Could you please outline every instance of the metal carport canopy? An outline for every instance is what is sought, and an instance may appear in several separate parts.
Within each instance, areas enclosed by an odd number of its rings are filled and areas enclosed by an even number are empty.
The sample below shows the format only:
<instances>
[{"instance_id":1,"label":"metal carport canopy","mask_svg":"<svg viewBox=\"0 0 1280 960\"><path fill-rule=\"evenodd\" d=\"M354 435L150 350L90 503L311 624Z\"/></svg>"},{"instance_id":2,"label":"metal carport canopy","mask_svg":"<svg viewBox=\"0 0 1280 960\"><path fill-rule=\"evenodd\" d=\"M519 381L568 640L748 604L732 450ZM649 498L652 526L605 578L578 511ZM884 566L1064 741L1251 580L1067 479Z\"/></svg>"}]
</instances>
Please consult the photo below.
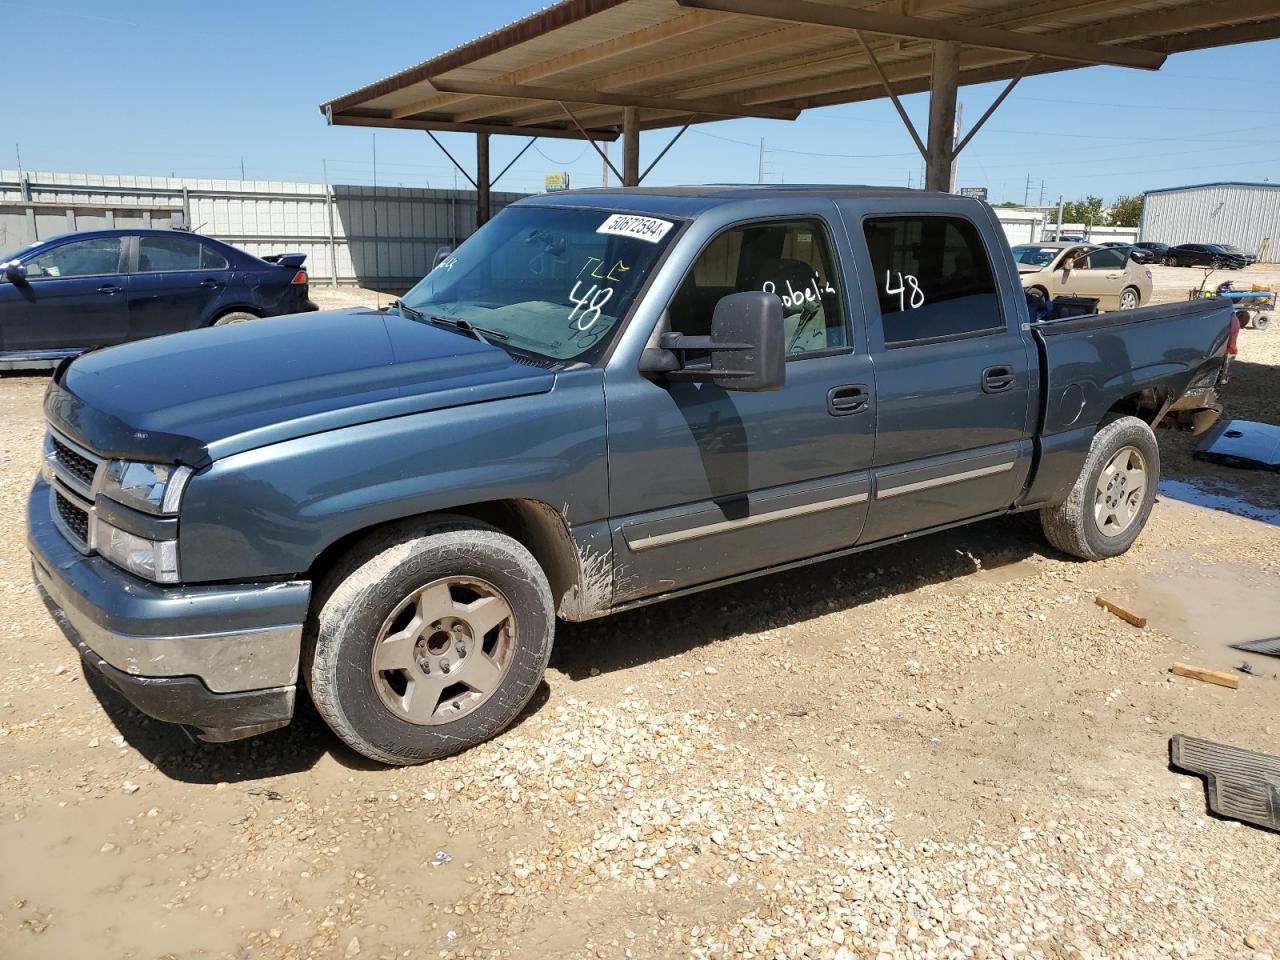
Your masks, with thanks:
<instances>
[{"instance_id":1,"label":"metal carport canopy","mask_svg":"<svg viewBox=\"0 0 1280 960\"><path fill-rule=\"evenodd\" d=\"M623 171L614 171L627 186L639 183L639 131L738 117L793 119L806 109L891 97L927 163L927 187L948 190L954 157L968 141L952 142L957 85L1009 80L992 111L1021 77L1101 64L1155 70L1170 53L1280 37L1280 0L754 0L563 0L525 19L320 106L332 124L476 133L478 146L476 187L488 193L488 135L505 134L611 141L624 136ZM897 97L931 90L929 134L923 139L908 121ZM970 137L990 114L990 109L970 131Z\"/></svg>"}]
</instances>

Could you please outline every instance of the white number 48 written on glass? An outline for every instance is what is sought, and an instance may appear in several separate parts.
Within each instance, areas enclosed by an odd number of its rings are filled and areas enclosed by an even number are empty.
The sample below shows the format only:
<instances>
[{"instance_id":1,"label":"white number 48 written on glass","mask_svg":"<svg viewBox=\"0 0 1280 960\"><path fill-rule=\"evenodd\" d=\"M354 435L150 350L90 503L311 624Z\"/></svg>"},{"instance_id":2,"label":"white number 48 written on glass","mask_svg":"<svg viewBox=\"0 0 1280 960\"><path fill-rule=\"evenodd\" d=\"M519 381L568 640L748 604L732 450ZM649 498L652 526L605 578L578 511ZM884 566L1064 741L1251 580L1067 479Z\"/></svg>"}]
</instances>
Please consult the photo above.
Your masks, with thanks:
<instances>
[{"instance_id":1,"label":"white number 48 written on glass","mask_svg":"<svg viewBox=\"0 0 1280 960\"><path fill-rule=\"evenodd\" d=\"M893 271L886 270L886 277L885 292L889 295L897 294L899 298L899 310L903 310L908 308L917 309L925 304L925 297L915 276L897 272L897 285L893 287ZM910 294L907 298L908 289Z\"/></svg>"}]
</instances>

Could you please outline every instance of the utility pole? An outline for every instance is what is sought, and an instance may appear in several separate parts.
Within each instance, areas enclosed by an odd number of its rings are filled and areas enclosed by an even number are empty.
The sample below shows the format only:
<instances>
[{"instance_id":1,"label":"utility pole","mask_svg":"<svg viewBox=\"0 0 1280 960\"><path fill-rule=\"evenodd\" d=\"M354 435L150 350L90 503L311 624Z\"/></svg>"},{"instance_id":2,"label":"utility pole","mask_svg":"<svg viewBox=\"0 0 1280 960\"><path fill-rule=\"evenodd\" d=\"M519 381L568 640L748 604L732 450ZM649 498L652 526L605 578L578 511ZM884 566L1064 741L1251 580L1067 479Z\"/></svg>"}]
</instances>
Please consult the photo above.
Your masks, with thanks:
<instances>
[{"instance_id":1,"label":"utility pole","mask_svg":"<svg viewBox=\"0 0 1280 960\"><path fill-rule=\"evenodd\" d=\"M1044 203L1045 181L1042 179L1038 206L1043 207Z\"/></svg>"},{"instance_id":2,"label":"utility pole","mask_svg":"<svg viewBox=\"0 0 1280 960\"><path fill-rule=\"evenodd\" d=\"M1057 220L1057 231L1055 237L1055 241L1060 240L1062 232L1063 218L1063 197L1060 195L1058 203Z\"/></svg>"},{"instance_id":3,"label":"utility pole","mask_svg":"<svg viewBox=\"0 0 1280 960\"><path fill-rule=\"evenodd\" d=\"M1023 207L1025 208L1029 203L1029 198L1031 186L1031 176L1028 172L1024 196L1024 202Z\"/></svg>"},{"instance_id":4,"label":"utility pole","mask_svg":"<svg viewBox=\"0 0 1280 960\"><path fill-rule=\"evenodd\" d=\"M953 134L950 149L953 155L951 163L951 175L949 192L956 193L958 164L954 156L954 152L955 144L959 142L963 126L963 102L957 103L956 119L953 128Z\"/></svg>"},{"instance_id":5,"label":"utility pole","mask_svg":"<svg viewBox=\"0 0 1280 960\"><path fill-rule=\"evenodd\" d=\"M378 211L377 186L377 170L376 133L372 133L372 163L373 195L374 254L374 270L375 282L379 283L376 299L377 309L381 309L380 272L379 239L380 235Z\"/></svg>"},{"instance_id":6,"label":"utility pole","mask_svg":"<svg viewBox=\"0 0 1280 960\"><path fill-rule=\"evenodd\" d=\"M328 242L331 282L333 287L338 287L338 271L336 259L336 247L334 213L334 197L327 175L327 160L322 158L322 173L324 185L328 231Z\"/></svg>"},{"instance_id":7,"label":"utility pole","mask_svg":"<svg viewBox=\"0 0 1280 960\"><path fill-rule=\"evenodd\" d=\"M757 184L764 184L764 172L765 152L764 139L760 137L759 146L758 171L757 180Z\"/></svg>"},{"instance_id":8,"label":"utility pole","mask_svg":"<svg viewBox=\"0 0 1280 960\"><path fill-rule=\"evenodd\" d=\"M245 178L245 171L244 160L243 155L240 159L240 179L243 181Z\"/></svg>"}]
</instances>

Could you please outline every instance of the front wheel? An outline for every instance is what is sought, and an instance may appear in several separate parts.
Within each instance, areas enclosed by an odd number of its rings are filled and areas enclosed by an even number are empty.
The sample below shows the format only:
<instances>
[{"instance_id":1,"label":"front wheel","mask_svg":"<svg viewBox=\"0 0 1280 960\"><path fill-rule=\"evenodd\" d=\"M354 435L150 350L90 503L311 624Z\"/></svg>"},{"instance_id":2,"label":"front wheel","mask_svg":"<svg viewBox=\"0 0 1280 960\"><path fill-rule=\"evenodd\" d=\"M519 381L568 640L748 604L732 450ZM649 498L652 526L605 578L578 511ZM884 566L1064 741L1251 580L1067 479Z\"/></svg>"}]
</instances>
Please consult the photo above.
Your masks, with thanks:
<instances>
[{"instance_id":1,"label":"front wheel","mask_svg":"<svg viewBox=\"0 0 1280 960\"><path fill-rule=\"evenodd\" d=\"M1130 548L1145 526L1154 503L1160 468L1159 449L1151 427L1134 416L1122 416L1104 425L1094 437L1088 456L1074 485L1063 503L1040 510L1041 525L1047 540L1061 551L1082 559L1097 560L1121 555Z\"/></svg>"},{"instance_id":2,"label":"front wheel","mask_svg":"<svg viewBox=\"0 0 1280 960\"><path fill-rule=\"evenodd\" d=\"M1119 299L1119 310L1131 310L1136 309L1139 305L1140 296L1136 288L1128 287L1121 292Z\"/></svg>"},{"instance_id":3,"label":"front wheel","mask_svg":"<svg viewBox=\"0 0 1280 960\"><path fill-rule=\"evenodd\" d=\"M336 734L355 751L382 764L406 765L447 756L487 740L505 729L529 703L548 663L554 635L554 607L545 574L521 543L489 526L458 518L415 529L404 526L363 541L325 580L318 591L319 608L309 628L303 655L303 672L317 710Z\"/></svg>"}]
</instances>

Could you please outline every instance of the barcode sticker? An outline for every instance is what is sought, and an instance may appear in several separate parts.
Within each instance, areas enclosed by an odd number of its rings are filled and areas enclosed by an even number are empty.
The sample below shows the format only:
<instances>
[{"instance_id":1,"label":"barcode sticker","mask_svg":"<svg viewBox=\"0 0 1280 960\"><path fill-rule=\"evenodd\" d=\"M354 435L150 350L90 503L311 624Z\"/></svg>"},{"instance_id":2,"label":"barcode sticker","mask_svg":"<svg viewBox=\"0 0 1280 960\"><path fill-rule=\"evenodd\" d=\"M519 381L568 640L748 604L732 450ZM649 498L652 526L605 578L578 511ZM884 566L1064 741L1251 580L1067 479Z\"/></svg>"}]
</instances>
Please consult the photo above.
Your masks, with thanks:
<instances>
[{"instance_id":1,"label":"barcode sticker","mask_svg":"<svg viewBox=\"0 0 1280 960\"><path fill-rule=\"evenodd\" d=\"M622 214L612 215L597 229L596 233L631 237L653 243L659 242L673 226L671 222L655 218Z\"/></svg>"}]
</instances>

